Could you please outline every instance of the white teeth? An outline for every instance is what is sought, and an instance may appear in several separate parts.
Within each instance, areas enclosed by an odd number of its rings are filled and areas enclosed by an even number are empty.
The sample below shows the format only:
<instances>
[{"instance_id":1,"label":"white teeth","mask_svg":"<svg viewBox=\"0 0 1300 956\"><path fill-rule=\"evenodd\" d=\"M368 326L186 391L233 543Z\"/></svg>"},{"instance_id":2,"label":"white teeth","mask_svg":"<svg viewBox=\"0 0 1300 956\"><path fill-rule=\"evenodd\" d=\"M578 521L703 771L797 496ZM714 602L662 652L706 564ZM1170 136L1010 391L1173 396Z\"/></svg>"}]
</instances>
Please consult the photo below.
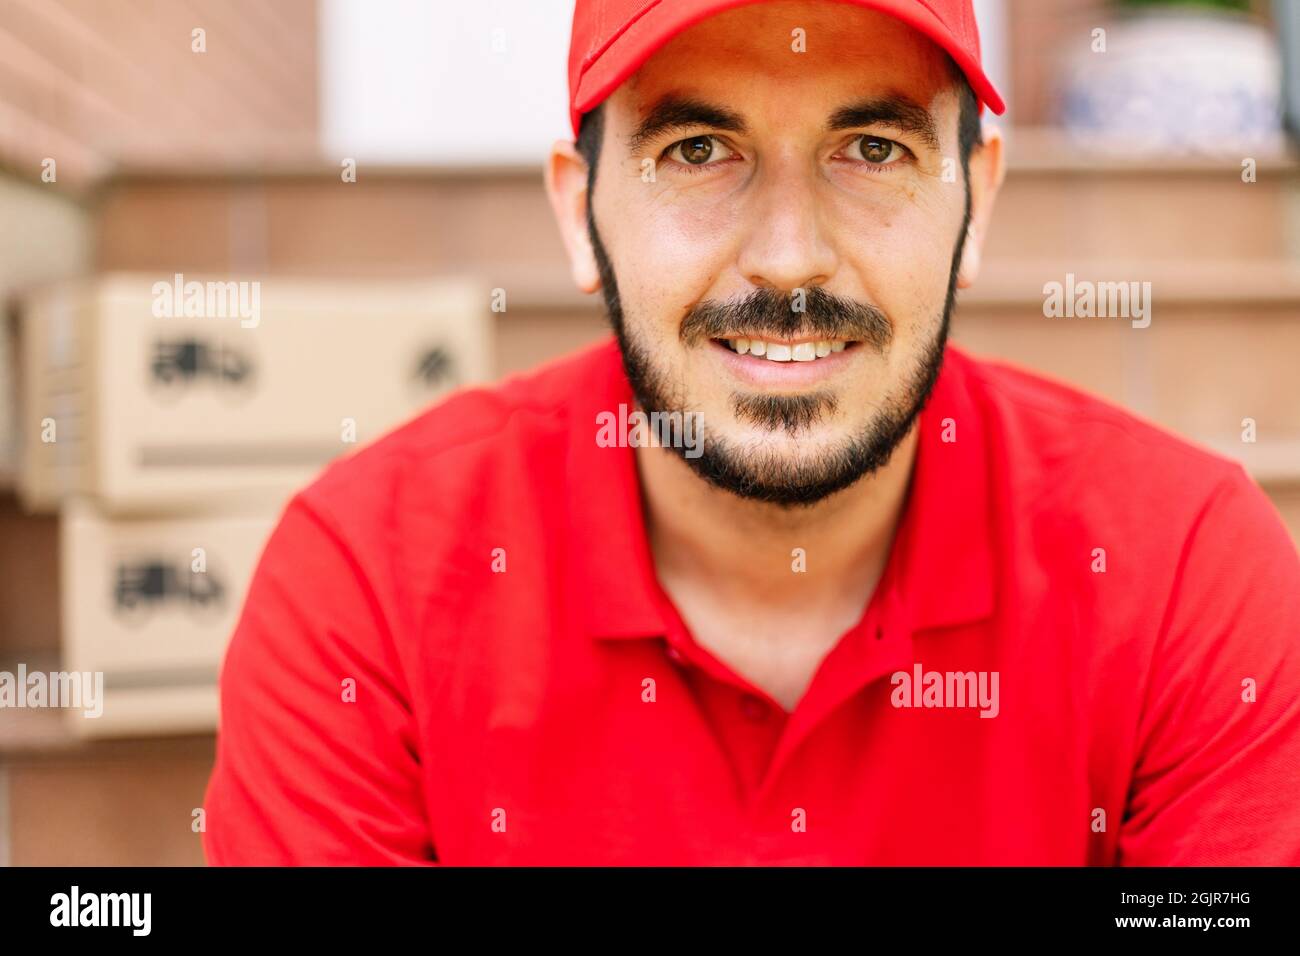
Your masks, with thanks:
<instances>
[{"instance_id":1,"label":"white teeth","mask_svg":"<svg viewBox=\"0 0 1300 956\"><path fill-rule=\"evenodd\" d=\"M736 338L724 340L731 349L742 355L749 354L759 357L764 357L771 361L784 362L790 361L805 362L825 357L832 353L843 351L847 343L843 341L831 341L801 342L793 345L782 343L767 342L759 339Z\"/></svg>"}]
</instances>

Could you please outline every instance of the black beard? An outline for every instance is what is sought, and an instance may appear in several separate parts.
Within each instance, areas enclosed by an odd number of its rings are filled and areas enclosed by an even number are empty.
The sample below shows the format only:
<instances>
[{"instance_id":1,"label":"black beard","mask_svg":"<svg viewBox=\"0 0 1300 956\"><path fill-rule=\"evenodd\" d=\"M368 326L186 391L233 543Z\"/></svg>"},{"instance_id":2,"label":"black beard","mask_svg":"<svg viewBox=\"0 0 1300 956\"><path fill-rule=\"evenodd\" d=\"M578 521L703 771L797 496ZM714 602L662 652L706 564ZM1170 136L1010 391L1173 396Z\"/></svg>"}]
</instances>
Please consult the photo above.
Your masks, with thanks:
<instances>
[{"instance_id":1,"label":"black beard","mask_svg":"<svg viewBox=\"0 0 1300 956\"><path fill-rule=\"evenodd\" d=\"M719 438L704 435L697 457L686 457L686 449L672 448L703 480L738 497L788 508L813 505L884 467L913 426L928 401L941 370L956 294L957 275L970 217L968 193L966 211L950 266L950 276L939 333L919 358L900 401L887 403L862 431L812 464L795 464L777 455L753 452L741 453ZM683 322L682 339L722 337L728 318L757 320L737 323L733 328L765 328L777 332L822 331L825 338L851 337L861 340L856 347L886 348L892 337L892 324L873 307L819 294L816 288L807 298L805 312L792 319L787 300L781 311L786 318L777 318L769 294L758 293L732 306L705 303ZM683 395L671 387L646 353L627 333L615 275L589 207L588 232L599 271L608 318L620 345L623 365L638 405L646 412L688 412ZM808 427L834 408L834 396L816 393L811 396L735 396L732 403L738 417L774 429L779 427L794 432ZM855 330L852 336L842 335L845 328Z\"/></svg>"}]
</instances>

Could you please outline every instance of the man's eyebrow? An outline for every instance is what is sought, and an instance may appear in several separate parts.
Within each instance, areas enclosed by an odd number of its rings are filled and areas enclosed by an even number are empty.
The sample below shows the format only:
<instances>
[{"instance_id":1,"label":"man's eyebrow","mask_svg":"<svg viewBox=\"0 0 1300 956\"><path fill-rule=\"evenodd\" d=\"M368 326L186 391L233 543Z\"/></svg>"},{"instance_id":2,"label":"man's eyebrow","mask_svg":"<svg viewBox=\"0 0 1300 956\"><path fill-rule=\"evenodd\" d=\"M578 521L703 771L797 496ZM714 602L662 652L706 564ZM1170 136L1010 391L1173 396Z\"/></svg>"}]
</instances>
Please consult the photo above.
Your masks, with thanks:
<instances>
[{"instance_id":1,"label":"man's eyebrow","mask_svg":"<svg viewBox=\"0 0 1300 956\"><path fill-rule=\"evenodd\" d=\"M629 138L628 146L631 151L636 151L651 140L666 131L695 126L702 126L744 134L747 125L740 115L728 109L697 99L671 94L662 98L650 109Z\"/></svg>"},{"instance_id":2,"label":"man's eyebrow","mask_svg":"<svg viewBox=\"0 0 1300 956\"><path fill-rule=\"evenodd\" d=\"M837 110L831 117L828 124L829 130L841 130L867 126L879 123L886 124L921 137L929 147L937 151L940 147L935 121L930 112L922 107L904 98L891 96L860 101Z\"/></svg>"}]
</instances>

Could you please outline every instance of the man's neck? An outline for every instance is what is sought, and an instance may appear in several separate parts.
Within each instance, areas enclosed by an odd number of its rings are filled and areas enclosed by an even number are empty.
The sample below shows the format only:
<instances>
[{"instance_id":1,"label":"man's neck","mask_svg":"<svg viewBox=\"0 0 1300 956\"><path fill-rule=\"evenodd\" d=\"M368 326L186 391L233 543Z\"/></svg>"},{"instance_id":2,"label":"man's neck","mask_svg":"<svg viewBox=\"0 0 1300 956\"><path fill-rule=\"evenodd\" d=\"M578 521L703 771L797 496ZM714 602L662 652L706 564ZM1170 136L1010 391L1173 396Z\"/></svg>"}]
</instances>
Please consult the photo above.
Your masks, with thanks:
<instances>
[{"instance_id":1,"label":"man's neck","mask_svg":"<svg viewBox=\"0 0 1300 956\"><path fill-rule=\"evenodd\" d=\"M914 427L881 470L816 505L789 509L743 499L705 483L678 457L660 448L639 448L637 454L651 550L660 580L694 632L708 632L715 653L737 631L749 645L765 644L772 655L791 653L779 644L801 643L821 653L859 619L883 572L905 501L915 456L917 431ZM755 673L764 666L755 655L746 665ZM803 689L787 688L793 700ZM748 651L739 647L737 659Z\"/></svg>"}]
</instances>

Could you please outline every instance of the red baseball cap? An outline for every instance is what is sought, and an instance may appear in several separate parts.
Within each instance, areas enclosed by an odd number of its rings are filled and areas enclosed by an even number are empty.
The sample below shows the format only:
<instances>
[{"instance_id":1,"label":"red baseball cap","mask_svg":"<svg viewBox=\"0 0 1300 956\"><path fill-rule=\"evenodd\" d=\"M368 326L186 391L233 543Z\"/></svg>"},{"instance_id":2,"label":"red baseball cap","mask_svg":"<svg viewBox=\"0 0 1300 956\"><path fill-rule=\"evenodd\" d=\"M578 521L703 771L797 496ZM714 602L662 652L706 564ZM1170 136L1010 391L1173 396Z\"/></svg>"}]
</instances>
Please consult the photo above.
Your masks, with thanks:
<instances>
[{"instance_id":1,"label":"red baseball cap","mask_svg":"<svg viewBox=\"0 0 1300 956\"><path fill-rule=\"evenodd\" d=\"M576 0L569 57L570 120L576 137L582 115L602 102L653 54L677 34L715 14L762 0ZM982 69L977 25L970 0L838 0L886 13L914 28L944 49L964 72L979 101L1000 115L1005 111L1004 102Z\"/></svg>"}]
</instances>

